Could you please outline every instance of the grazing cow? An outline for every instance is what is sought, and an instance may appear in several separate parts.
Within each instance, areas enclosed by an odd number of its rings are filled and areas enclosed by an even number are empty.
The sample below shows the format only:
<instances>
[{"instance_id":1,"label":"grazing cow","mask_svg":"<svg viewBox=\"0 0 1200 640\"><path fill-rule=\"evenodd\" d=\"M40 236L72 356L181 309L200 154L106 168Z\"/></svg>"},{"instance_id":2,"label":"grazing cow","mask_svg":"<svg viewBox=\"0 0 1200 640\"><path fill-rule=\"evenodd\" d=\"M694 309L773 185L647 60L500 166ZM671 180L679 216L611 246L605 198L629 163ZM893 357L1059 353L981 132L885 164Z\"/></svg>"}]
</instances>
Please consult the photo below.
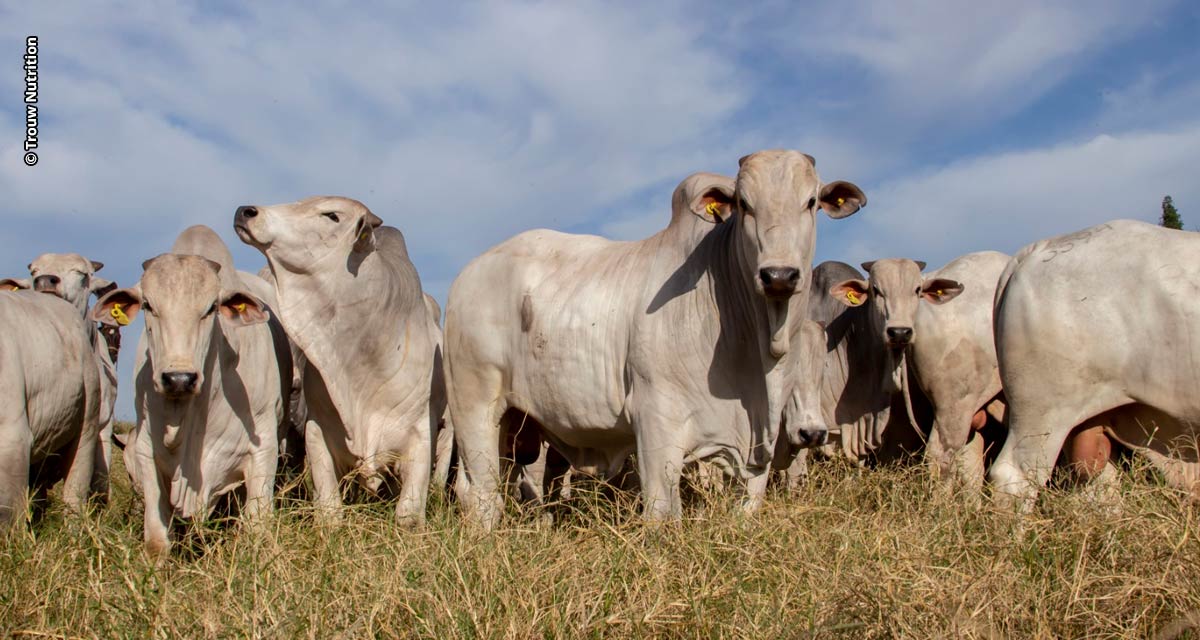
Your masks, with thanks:
<instances>
[{"instance_id":1,"label":"grazing cow","mask_svg":"<svg viewBox=\"0 0 1200 640\"><path fill-rule=\"evenodd\" d=\"M399 229L381 226L382 221L358 201L337 197L315 197L289 204L238 207L233 224L240 238L265 254L277 285L280 317L290 339L302 350L308 362L304 375L304 389L309 418L305 431L306 448L318 504L335 517L341 502L340 482L351 477L372 493L397 476L402 483L395 516L403 523L422 523L430 481L434 432L445 407L430 405L442 380L435 370L440 333Z\"/></svg>"},{"instance_id":2,"label":"grazing cow","mask_svg":"<svg viewBox=\"0 0 1200 640\"><path fill-rule=\"evenodd\" d=\"M791 381L792 386L784 412L784 425L790 430L797 430L805 439L794 447L789 438L779 438L773 463L775 469L780 470L787 468L787 486L794 489L807 473L807 448L823 446L827 440L829 426L826 421L822 403L828 344L824 324L810 319L805 319L795 325L792 347L795 351Z\"/></svg>"},{"instance_id":3,"label":"grazing cow","mask_svg":"<svg viewBox=\"0 0 1200 640\"><path fill-rule=\"evenodd\" d=\"M113 283L95 274L104 266L100 262L89 260L77 254L57 254L47 253L39 256L28 265L31 276L28 281L0 281L0 289L15 285L21 288L31 287L37 291L58 296L76 308L80 320L86 326L99 369L101 389L99 445L96 450L91 491L102 499L107 497L109 488L109 470L111 465L114 412L117 391L116 358L120 340L119 327L110 327L108 332L97 331L97 324L88 317L89 297L94 294L98 299L117 286Z\"/></svg>"},{"instance_id":4,"label":"grazing cow","mask_svg":"<svg viewBox=\"0 0 1200 640\"><path fill-rule=\"evenodd\" d=\"M451 414L470 493L464 503L469 516L489 529L497 523L501 510L499 442L509 439L508 424L533 429L581 472L611 478L620 471L627 457L635 451L646 519L678 518L681 512L679 480L686 462L715 457L729 470L748 479L752 497L766 480L781 419L792 320L803 317L818 207L835 219L851 215L867 202L859 188L843 181L821 185L812 158L794 151L764 151L742 158L737 180L702 172L686 178L675 191L668 228L645 240L628 243L539 229L518 235L472 261L453 283L446 308L446 358Z\"/></svg>"},{"instance_id":5,"label":"grazing cow","mask_svg":"<svg viewBox=\"0 0 1200 640\"><path fill-rule=\"evenodd\" d=\"M5 291L0 294L0 360L0 524L12 524L25 518L27 494L32 487L35 497L42 498L54 483L65 478L62 499L72 510L83 511L92 480L98 437L101 394L99 375L92 344L75 308L62 299L29 291Z\"/></svg>"},{"instance_id":6,"label":"grazing cow","mask_svg":"<svg viewBox=\"0 0 1200 640\"><path fill-rule=\"evenodd\" d=\"M1095 438L1108 436L1137 449L1150 450L1152 461L1170 461L1168 479L1184 482L1191 475L1180 471L1196 463L1200 400L1194 389L1200 374L1200 342L1193 339L1194 328L1200 325L1200 306L1192 303L1195 284L1200 280L1200 235L1135 221L1119 220L1030 244L1015 255L1002 274L997 289L994 314L996 351L1008 407L1008 437L989 474L1000 501L1015 500L1026 510L1049 477L1065 441L1074 431L1091 440L1069 447L1087 475L1101 470L1109 445Z\"/></svg>"},{"instance_id":7,"label":"grazing cow","mask_svg":"<svg viewBox=\"0 0 1200 640\"><path fill-rule=\"evenodd\" d=\"M125 323L144 311L145 327L139 343L134 382L137 423L125 449L125 463L144 500L144 542L152 556L167 553L171 542L170 524L175 515L192 520L209 516L216 497L244 486L245 500L244 514L251 518L272 511L281 426L291 365L286 345L278 349L269 326L266 302L252 293L233 266L229 250L210 228L195 225L182 232L170 252L143 262L144 275L135 287L113 291L99 301L92 313L95 320L109 324Z\"/></svg>"},{"instance_id":8,"label":"grazing cow","mask_svg":"<svg viewBox=\"0 0 1200 640\"><path fill-rule=\"evenodd\" d=\"M926 459L935 470L948 476L952 470L958 481L975 489L981 488L984 476L984 438L980 431L986 423L988 406L999 397L1001 387L992 329L992 308L997 280L1011 257L998 252L984 251L961 256L926 277L933 279L942 278L961 283L965 289L953 305L918 305L913 326L920 339L912 344L909 351L910 364L918 385L934 407L933 426L926 449Z\"/></svg>"},{"instance_id":9,"label":"grazing cow","mask_svg":"<svg viewBox=\"0 0 1200 640\"><path fill-rule=\"evenodd\" d=\"M914 317L921 299L933 304L944 304L962 292L962 286L958 282L937 278L922 280L923 262L899 259L886 259L861 264L868 276L865 280L854 267L838 262L825 262L814 269L814 288L828 293L814 300L810 307L810 318L826 324L827 347L821 405L832 441L826 452L837 451L856 464L862 465L872 460L885 460L920 447L920 436L906 408L910 400L906 354L915 340Z\"/></svg>"}]
</instances>

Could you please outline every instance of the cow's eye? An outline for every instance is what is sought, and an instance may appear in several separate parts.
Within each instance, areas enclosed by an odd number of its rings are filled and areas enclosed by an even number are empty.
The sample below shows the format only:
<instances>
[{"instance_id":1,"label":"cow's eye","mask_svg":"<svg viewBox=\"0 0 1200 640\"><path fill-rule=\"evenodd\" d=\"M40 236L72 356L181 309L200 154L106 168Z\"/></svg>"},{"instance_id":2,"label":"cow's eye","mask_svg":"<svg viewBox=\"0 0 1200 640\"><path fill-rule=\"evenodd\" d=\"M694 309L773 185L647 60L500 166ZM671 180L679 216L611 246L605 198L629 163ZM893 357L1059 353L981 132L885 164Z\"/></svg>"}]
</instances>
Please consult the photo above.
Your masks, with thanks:
<instances>
[{"instance_id":1,"label":"cow's eye","mask_svg":"<svg viewBox=\"0 0 1200 640\"><path fill-rule=\"evenodd\" d=\"M919 296L921 292L921 288L919 287L917 287L914 292L915 294Z\"/></svg>"},{"instance_id":2,"label":"cow's eye","mask_svg":"<svg viewBox=\"0 0 1200 640\"><path fill-rule=\"evenodd\" d=\"M332 211L330 212L323 212L321 215L329 219L334 222L339 222L339 217L337 213Z\"/></svg>"},{"instance_id":3,"label":"cow's eye","mask_svg":"<svg viewBox=\"0 0 1200 640\"><path fill-rule=\"evenodd\" d=\"M148 301L143 300L141 305L141 309L148 314L156 315L155 311Z\"/></svg>"},{"instance_id":4,"label":"cow's eye","mask_svg":"<svg viewBox=\"0 0 1200 640\"><path fill-rule=\"evenodd\" d=\"M211 316L216 312L217 308L217 304L214 302L203 315L203 318L207 318Z\"/></svg>"},{"instance_id":5,"label":"cow's eye","mask_svg":"<svg viewBox=\"0 0 1200 640\"><path fill-rule=\"evenodd\" d=\"M811 210L815 207L816 201L815 197L811 197L807 204L806 210Z\"/></svg>"},{"instance_id":6,"label":"cow's eye","mask_svg":"<svg viewBox=\"0 0 1200 640\"><path fill-rule=\"evenodd\" d=\"M872 285L871 290L873 295L878 297L882 297L882 293L880 289L876 286Z\"/></svg>"},{"instance_id":7,"label":"cow's eye","mask_svg":"<svg viewBox=\"0 0 1200 640\"><path fill-rule=\"evenodd\" d=\"M738 198L738 209L743 213L752 214L752 210L746 201L740 195Z\"/></svg>"}]
</instances>

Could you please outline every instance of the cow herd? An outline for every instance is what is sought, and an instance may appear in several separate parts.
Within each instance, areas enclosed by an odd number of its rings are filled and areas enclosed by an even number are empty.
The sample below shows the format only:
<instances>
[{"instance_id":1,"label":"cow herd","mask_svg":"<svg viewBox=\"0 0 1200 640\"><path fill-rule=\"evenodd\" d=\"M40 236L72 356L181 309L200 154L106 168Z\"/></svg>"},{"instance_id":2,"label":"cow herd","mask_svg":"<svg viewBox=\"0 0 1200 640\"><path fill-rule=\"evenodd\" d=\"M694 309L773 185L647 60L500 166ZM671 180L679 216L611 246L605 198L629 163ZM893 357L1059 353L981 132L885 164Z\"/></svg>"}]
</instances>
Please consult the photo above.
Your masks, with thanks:
<instances>
[{"instance_id":1,"label":"cow herd","mask_svg":"<svg viewBox=\"0 0 1200 640\"><path fill-rule=\"evenodd\" d=\"M115 445L143 505L146 550L161 555L171 547L174 521L207 517L225 495L248 521L272 510L280 478L307 466L317 510L335 519L346 495L394 496L398 522L421 523L430 491L450 484L466 517L487 528L498 524L507 494L537 500L568 485L567 476L637 476L645 519L679 518L682 474L689 465L706 461L741 492L744 511L758 509L772 476L799 483L813 457L842 458L862 467L923 453L931 472L974 493L990 478L998 499L1026 509L1058 464L1082 481L1112 482L1115 450L1144 455L1169 483L1189 491L1196 487L1200 357L1200 307L1190 303L1200 283L1200 236L1132 221L1117 221L1032 244L1011 257L993 251L967 254L924 276L924 262L888 258L853 266L832 261L813 267L818 212L844 219L866 205L866 195L851 182L821 182L811 155L771 149L741 158L736 176L694 173L675 188L666 229L632 243L545 230L527 231L492 248L466 265L449 290L443 331L438 303L424 292L401 235L355 199L321 196L289 204L237 207L232 224L239 239L263 253L269 266L257 274L237 270L227 246L206 226L186 228L169 252L145 260L140 282L123 289L97 275L102 265L74 254L44 254L29 264L30 276L0 281L0 521L18 522L61 479L63 501L74 510L105 494ZM132 382L137 421L129 434L112 434L120 328L143 317Z\"/></svg>"}]
</instances>

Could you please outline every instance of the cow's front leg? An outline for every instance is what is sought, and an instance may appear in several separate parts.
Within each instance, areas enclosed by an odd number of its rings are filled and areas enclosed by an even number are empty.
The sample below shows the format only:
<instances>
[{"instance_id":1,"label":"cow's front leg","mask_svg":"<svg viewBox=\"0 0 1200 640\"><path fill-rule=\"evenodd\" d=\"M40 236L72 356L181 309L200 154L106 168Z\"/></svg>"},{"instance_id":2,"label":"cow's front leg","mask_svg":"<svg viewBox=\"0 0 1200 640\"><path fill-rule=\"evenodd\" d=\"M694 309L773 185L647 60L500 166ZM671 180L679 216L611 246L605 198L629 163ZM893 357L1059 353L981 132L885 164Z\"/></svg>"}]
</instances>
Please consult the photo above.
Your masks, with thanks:
<instances>
[{"instance_id":1,"label":"cow's front leg","mask_svg":"<svg viewBox=\"0 0 1200 640\"><path fill-rule=\"evenodd\" d=\"M164 480L152 461L148 458L138 462L147 462L140 471L140 475L143 479L144 517L144 544L147 555L161 563L169 553L171 544L170 529L173 513L173 509L169 499L169 493L164 486Z\"/></svg>"},{"instance_id":2,"label":"cow's front leg","mask_svg":"<svg viewBox=\"0 0 1200 640\"><path fill-rule=\"evenodd\" d=\"M422 524L425 519L426 502L429 491L431 467L433 463L429 420L428 416L424 416L415 424L415 437L410 438L410 445L397 465L402 484L399 501L396 506L395 518L401 526L416 526Z\"/></svg>"},{"instance_id":3,"label":"cow's front leg","mask_svg":"<svg viewBox=\"0 0 1200 640\"><path fill-rule=\"evenodd\" d=\"M256 426L258 433L265 434L259 438L266 445L255 451L249 463L246 478L246 504L243 515L251 521L273 512L275 479L278 469L279 454L278 447L278 439L274 436L277 430L276 421L273 419Z\"/></svg>"},{"instance_id":4,"label":"cow's front leg","mask_svg":"<svg viewBox=\"0 0 1200 640\"><path fill-rule=\"evenodd\" d=\"M742 512L748 515L752 515L761 508L767 488L771 470L769 466L763 471L752 476L746 480L746 493L745 498L742 503Z\"/></svg>"},{"instance_id":5,"label":"cow's front leg","mask_svg":"<svg viewBox=\"0 0 1200 640\"><path fill-rule=\"evenodd\" d=\"M638 425L637 438L638 470L641 482L643 505L643 518L649 521L676 520L682 516L680 493L680 483L684 460L684 448L673 436L679 432L662 424L651 423Z\"/></svg>"},{"instance_id":6,"label":"cow's front leg","mask_svg":"<svg viewBox=\"0 0 1200 640\"><path fill-rule=\"evenodd\" d=\"M321 426L317 420L311 419L306 424L305 433L306 453L313 482L315 494L314 502L323 517L335 520L339 518L342 504L340 489L340 482L332 455Z\"/></svg>"}]
</instances>

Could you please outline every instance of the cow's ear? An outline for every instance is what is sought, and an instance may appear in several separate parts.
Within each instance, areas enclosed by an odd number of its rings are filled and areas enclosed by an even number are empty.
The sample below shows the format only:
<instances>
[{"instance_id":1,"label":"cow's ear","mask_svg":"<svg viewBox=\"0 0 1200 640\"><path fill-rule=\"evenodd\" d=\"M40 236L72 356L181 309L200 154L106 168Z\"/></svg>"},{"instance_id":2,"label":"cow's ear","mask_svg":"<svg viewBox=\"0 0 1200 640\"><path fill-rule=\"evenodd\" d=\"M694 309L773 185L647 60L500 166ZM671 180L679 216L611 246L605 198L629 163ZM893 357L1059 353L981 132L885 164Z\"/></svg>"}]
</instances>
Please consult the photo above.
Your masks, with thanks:
<instances>
[{"instance_id":1,"label":"cow's ear","mask_svg":"<svg viewBox=\"0 0 1200 640\"><path fill-rule=\"evenodd\" d=\"M117 288L117 284L104 278L93 275L90 279L90 285L89 289L91 293L95 295L98 299Z\"/></svg>"},{"instance_id":2,"label":"cow's ear","mask_svg":"<svg viewBox=\"0 0 1200 640\"><path fill-rule=\"evenodd\" d=\"M266 322L269 318L269 314L264 303L257 297L245 291L234 291L223 294L219 309L223 318L237 326L246 326Z\"/></svg>"},{"instance_id":3,"label":"cow's ear","mask_svg":"<svg viewBox=\"0 0 1200 640\"><path fill-rule=\"evenodd\" d=\"M829 294L835 299L847 306L852 307L857 307L862 305L867 301L869 288L867 281L856 279L852 279L841 282L835 285L829 290Z\"/></svg>"},{"instance_id":4,"label":"cow's ear","mask_svg":"<svg viewBox=\"0 0 1200 640\"><path fill-rule=\"evenodd\" d=\"M729 219L732 214L733 193L731 189L724 185L711 187L698 197L694 199L690 206L691 211L700 218L712 224L719 224Z\"/></svg>"},{"instance_id":5,"label":"cow's ear","mask_svg":"<svg viewBox=\"0 0 1200 640\"><path fill-rule=\"evenodd\" d=\"M844 181L836 181L822 186L819 198L820 207L830 218L838 219L850 216L867 204L867 198L860 188L852 183Z\"/></svg>"},{"instance_id":6,"label":"cow's ear","mask_svg":"<svg viewBox=\"0 0 1200 640\"><path fill-rule=\"evenodd\" d=\"M914 261L920 271L924 271L927 265L928 264L924 261L923 261L918 260Z\"/></svg>"},{"instance_id":7,"label":"cow's ear","mask_svg":"<svg viewBox=\"0 0 1200 640\"><path fill-rule=\"evenodd\" d=\"M941 278L934 278L924 282L921 289L921 296L927 301L933 304L942 304L953 299L963 292L965 286L960 282L953 280Z\"/></svg>"},{"instance_id":8,"label":"cow's ear","mask_svg":"<svg viewBox=\"0 0 1200 640\"><path fill-rule=\"evenodd\" d=\"M92 260L90 262L94 273L100 271L104 267L104 263L98 261Z\"/></svg>"},{"instance_id":9,"label":"cow's ear","mask_svg":"<svg viewBox=\"0 0 1200 640\"><path fill-rule=\"evenodd\" d=\"M374 250L376 245L375 230L382 225L382 219L369 211L360 219L356 228L356 238L353 250L359 253L367 253Z\"/></svg>"},{"instance_id":10,"label":"cow's ear","mask_svg":"<svg viewBox=\"0 0 1200 640\"><path fill-rule=\"evenodd\" d=\"M142 305L141 293L134 288L113 290L103 296L91 310L91 318L95 321L106 325L120 327L130 324L136 317Z\"/></svg>"},{"instance_id":11,"label":"cow's ear","mask_svg":"<svg viewBox=\"0 0 1200 640\"><path fill-rule=\"evenodd\" d=\"M30 289L31 287L31 283L29 279L20 278L6 278L4 279L0 279L0 291L14 291Z\"/></svg>"}]
</instances>

